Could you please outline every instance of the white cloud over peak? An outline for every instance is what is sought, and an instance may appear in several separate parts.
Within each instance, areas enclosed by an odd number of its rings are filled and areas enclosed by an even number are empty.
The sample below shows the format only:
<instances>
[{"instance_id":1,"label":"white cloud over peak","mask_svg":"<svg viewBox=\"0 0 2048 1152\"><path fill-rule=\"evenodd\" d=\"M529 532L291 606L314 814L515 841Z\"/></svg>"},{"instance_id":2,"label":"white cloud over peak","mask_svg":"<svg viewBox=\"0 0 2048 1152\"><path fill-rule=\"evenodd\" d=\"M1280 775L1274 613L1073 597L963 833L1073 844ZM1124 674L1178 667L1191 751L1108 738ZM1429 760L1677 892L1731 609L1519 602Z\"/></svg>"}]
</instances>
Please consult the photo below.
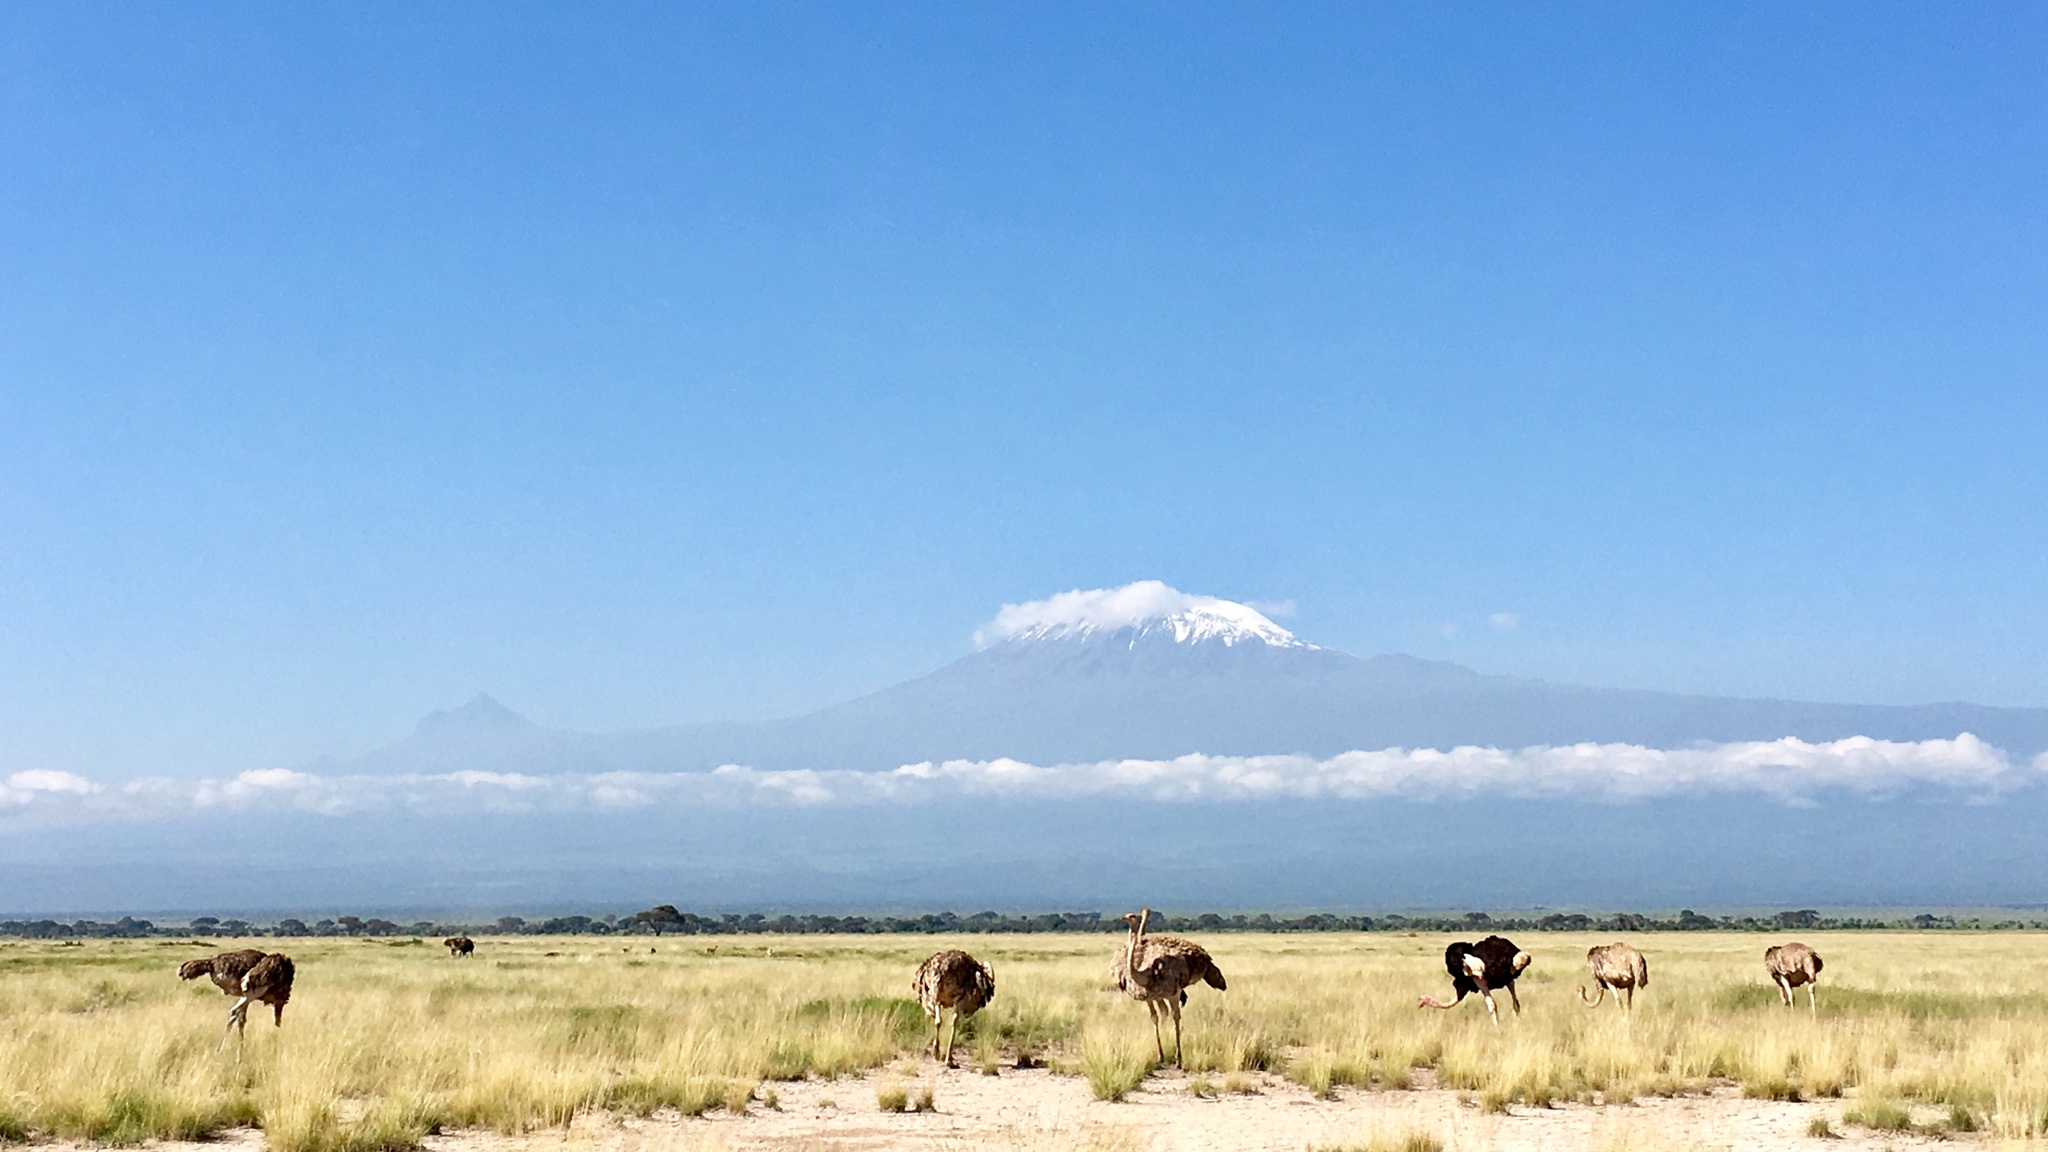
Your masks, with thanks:
<instances>
[{"instance_id":1,"label":"white cloud over peak","mask_svg":"<svg viewBox=\"0 0 2048 1152\"><path fill-rule=\"evenodd\" d=\"M928 803L976 797L1056 801L1114 797L1134 800L1233 803L1288 799L1342 802L1512 799L1613 802L1706 796L1750 796L1796 805L1833 797L1872 799L1924 791L1980 802L2048 781L2048 753L2017 766L1999 749L1966 733L1952 740L1893 742L1860 737L1816 744L1792 738L1665 751L1620 743L1526 748L1392 749L1348 752L1334 757L1192 755L1166 760L1122 760L1042 766L1011 759L917 763L885 771L768 771L730 764L711 772L627 772L551 775L485 772L390 776L330 776L277 769L195 781L149 779L109 786L66 773L17 773L0 786L0 831L37 825L120 822L266 811L337 817L401 813L434 817L510 813L570 815L662 806L680 809Z\"/></svg>"},{"instance_id":2,"label":"white cloud over peak","mask_svg":"<svg viewBox=\"0 0 2048 1152\"><path fill-rule=\"evenodd\" d=\"M994 618L973 635L977 648L1016 639L1036 639L1156 627L1182 641L1216 639L1228 644L1250 639L1286 646L1302 645L1297 638L1249 605L1214 597L1184 593L1160 581L1146 580L1111 589L1071 590L1042 600L1003 605Z\"/></svg>"}]
</instances>

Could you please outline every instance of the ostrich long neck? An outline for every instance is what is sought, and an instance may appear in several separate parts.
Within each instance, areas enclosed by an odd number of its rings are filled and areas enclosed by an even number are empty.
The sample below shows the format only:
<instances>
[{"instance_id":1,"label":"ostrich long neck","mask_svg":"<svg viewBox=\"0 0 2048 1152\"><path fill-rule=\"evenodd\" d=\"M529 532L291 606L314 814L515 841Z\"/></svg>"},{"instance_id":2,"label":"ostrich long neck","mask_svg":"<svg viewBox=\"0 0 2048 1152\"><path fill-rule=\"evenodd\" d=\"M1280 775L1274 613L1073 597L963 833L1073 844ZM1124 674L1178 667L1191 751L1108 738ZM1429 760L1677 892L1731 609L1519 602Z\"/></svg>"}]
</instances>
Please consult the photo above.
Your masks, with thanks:
<instances>
[{"instance_id":1,"label":"ostrich long neck","mask_svg":"<svg viewBox=\"0 0 2048 1152\"><path fill-rule=\"evenodd\" d=\"M1148 909L1142 911L1136 924L1132 927L1130 939L1126 952L1126 966L1127 974L1135 978L1139 970L1139 955L1150 913Z\"/></svg>"}]
</instances>

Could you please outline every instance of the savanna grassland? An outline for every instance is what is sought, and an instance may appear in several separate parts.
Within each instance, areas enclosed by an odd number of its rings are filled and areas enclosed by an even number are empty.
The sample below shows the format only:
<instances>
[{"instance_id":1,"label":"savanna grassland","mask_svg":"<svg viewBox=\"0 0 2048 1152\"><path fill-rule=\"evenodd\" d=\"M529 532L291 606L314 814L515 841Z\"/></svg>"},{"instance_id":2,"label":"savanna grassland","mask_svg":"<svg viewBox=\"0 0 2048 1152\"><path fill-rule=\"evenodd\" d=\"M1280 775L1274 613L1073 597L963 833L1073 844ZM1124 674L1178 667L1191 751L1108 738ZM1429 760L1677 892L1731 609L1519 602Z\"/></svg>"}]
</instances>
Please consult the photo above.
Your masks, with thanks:
<instances>
[{"instance_id":1,"label":"savanna grassland","mask_svg":"<svg viewBox=\"0 0 2048 1152\"><path fill-rule=\"evenodd\" d=\"M475 959L453 960L432 941L307 938L247 942L288 951L298 961L298 983L281 1031L253 1012L246 1045L221 1040L228 1000L206 981L178 982L177 962L244 942L0 942L0 1136L128 1143L257 1125L281 1152L407 1149L437 1127L520 1131L562 1124L585 1111L701 1113L762 1107L778 1081L852 1074L915 1055L930 1033L907 988L914 965L937 947L962 946L995 967L998 998L962 1031L958 1061L993 1071L1027 1054L1115 1099L1152 1071L1152 1039L1146 1011L1108 989L1113 935L481 939ZM1532 933L1519 941L1536 959L1521 985L1525 1013L1496 1032L1475 1000L1449 1013L1417 1010L1419 992L1446 993L1442 936L1216 934L1202 938L1231 982L1227 994L1195 989L1186 1015L1188 1069L1221 1087L1236 1073L1277 1073L1322 1094L1400 1089L1426 1082L1467 1092L1481 1108L1684 1093L1731 1082L1766 1099L1853 1097L1856 1115L1882 1127L1911 1104L1940 1106L1950 1127L2032 1138L2048 1129L2048 937L2025 932L1806 933L1827 960L1818 1018L1781 1008L1760 967L1766 937L1705 932L1633 936L1653 968L1633 1015L1579 1004L1588 936Z\"/></svg>"}]
</instances>

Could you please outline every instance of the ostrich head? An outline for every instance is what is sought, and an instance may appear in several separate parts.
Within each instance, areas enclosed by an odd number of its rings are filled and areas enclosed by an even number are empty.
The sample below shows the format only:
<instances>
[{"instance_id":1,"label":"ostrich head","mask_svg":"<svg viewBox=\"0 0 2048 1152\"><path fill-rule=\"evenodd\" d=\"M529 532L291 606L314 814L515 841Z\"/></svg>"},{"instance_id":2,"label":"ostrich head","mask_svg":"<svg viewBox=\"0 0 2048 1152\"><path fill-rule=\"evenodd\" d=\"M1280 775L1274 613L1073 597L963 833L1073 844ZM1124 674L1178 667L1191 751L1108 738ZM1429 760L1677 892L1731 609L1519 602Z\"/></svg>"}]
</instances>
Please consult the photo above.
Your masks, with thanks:
<instances>
[{"instance_id":1,"label":"ostrich head","mask_svg":"<svg viewBox=\"0 0 2048 1152\"><path fill-rule=\"evenodd\" d=\"M1512 965L1514 973L1518 976L1531 964L1533 959L1531 955L1524 951L1518 951L1513 958Z\"/></svg>"}]
</instances>

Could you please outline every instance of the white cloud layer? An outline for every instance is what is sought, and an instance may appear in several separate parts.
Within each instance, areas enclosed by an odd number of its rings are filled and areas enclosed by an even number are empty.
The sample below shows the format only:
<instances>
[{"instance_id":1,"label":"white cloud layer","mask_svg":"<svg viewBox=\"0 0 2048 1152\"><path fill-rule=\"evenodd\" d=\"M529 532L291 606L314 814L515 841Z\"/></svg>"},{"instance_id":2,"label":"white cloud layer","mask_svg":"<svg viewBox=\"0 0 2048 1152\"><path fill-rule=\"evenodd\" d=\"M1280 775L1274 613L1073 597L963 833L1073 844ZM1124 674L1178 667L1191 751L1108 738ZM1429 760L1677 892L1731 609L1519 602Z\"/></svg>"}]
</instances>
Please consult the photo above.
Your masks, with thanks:
<instances>
[{"instance_id":1,"label":"white cloud layer","mask_svg":"<svg viewBox=\"0 0 2048 1152\"><path fill-rule=\"evenodd\" d=\"M1181 640L1214 638L1229 643L1249 638L1289 646L1301 644L1294 636L1249 605L1208 596L1183 593L1159 581L1149 579L1110 589L1072 590L1042 600L1004 605L990 622L974 633L977 648L1008 640L1077 635L1159 625Z\"/></svg>"},{"instance_id":2,"label":"white cloud layer","mask_svg":"<svg viewBox=\"0 0 2048 1152\"><path fill-rule=\"evenodd\" d=\"M1284 799L1456 801L1489 798L1612 801L1749 795L1797 805L1836 795L1870 799L1926 790L1983 801L2048 780L2048 754L2017 766L1999 749L1966 733L1953 740L1891 742L1859 737L1821 744L1790 739L1666 751L1619 743L1561 747L1356 751L1325 759L1295 756L1233 757L1205 756L1041 766L1008 759L909 764L890 771L765 771L731 764L711 772L532 775L484 772L391 776L329 776L279 769L246 772L228 779L144 779L114 786L59 772L19 772L0 783L0 829L52 822L147 819L254 811L292 811L337 817L376 813L432 815L599 812L648 807L855 806L997 796L1022 800L1072 800L1111 797L1168 802L1244 802Z\"/></svg>"},{"instance_id":3,"label":"white cloud layer","mask_svg":"<svg viewBox=\"0 0 2048 1152\"><path fill-rule=\"evenodd\" d=\"M27 770L14 773L0 783L0 811L9 806L23 806L33 803L40 797L90 795L100 787L85 778L67 772L47 770Z\"/></svg>"}]
</instances>

